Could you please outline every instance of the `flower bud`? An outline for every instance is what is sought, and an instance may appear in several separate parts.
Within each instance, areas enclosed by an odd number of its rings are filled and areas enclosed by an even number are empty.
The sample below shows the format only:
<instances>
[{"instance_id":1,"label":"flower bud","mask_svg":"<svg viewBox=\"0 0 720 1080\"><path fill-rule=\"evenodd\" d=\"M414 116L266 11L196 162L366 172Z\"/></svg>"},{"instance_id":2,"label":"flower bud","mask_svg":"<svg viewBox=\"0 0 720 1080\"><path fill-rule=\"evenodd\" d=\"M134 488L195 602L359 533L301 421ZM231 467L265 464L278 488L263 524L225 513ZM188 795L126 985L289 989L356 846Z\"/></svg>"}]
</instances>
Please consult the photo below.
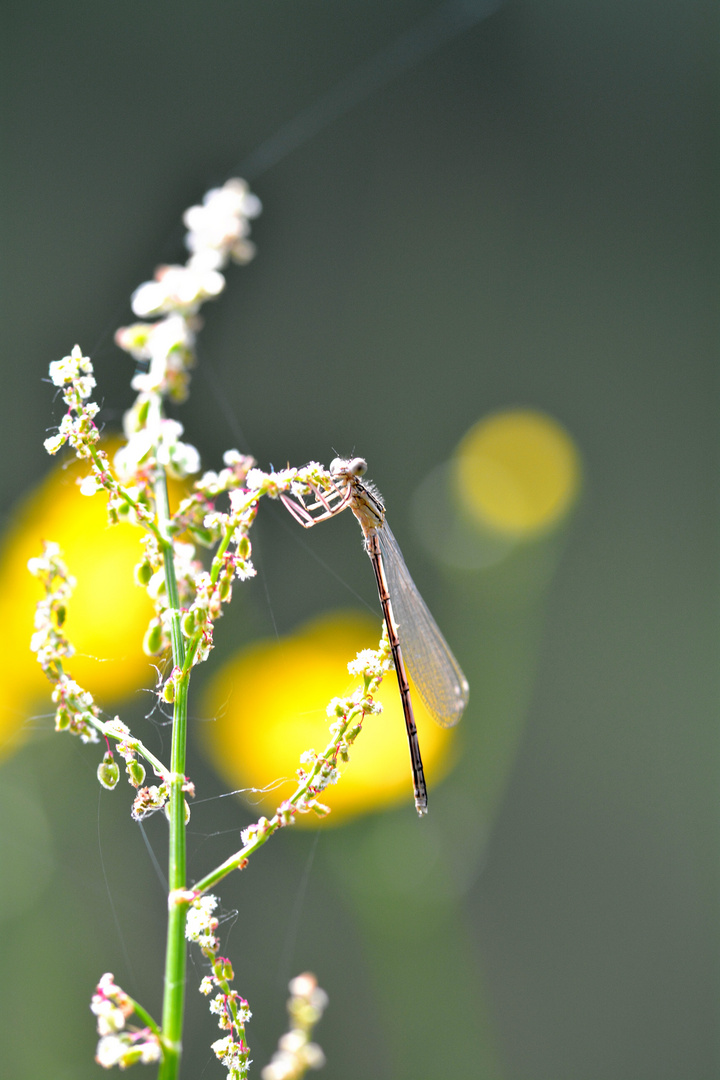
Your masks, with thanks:
<instances>
[{"instance_id":1,"label":"flower bud","mask_svg":"<svg viewBox=\"0 0 720 1080\"><path fill-rule=\"evenodd\" d=\"M143 784L146 772L144 767L137 759L133 758L126 762L126 771L130 783L137 788Z\"/></svg>"},{"instance_id":2,"label":"flower bud","mask_svg":"<svg viewBox=\"0 0 720 1080\"><path fill-rule=\"evenodd\" d=\"M135 566L134 574L136 583L140 586L143 587L147 586L153 574L152 566L147 559Z\"/></svg>"},{"instance_id":3,"label":"flower bud","mask_svg":"<svg viewBox=\"0 0 720 1080\"><path fill-rule=\"evenodd\" d=\"M156 655L163 651L163 637L161 624L157 620L153 620L150 624L144 636L143 643L143 650L146 655Z\"/></svg>"},{"instance_id":4,"label":"flower bud","mask_svg":"<svg viewBox=\"0 0 720 1080\"><path fill-rule=\"evenodd\" d=\"M57 709L55 717L55 730L58 731L66 730L70 725L71 719L69 712L63 705Z\"/></svg>"},{"instance_id":5,"label":"flower bud","mask_svg":"<svg viewBox=\"0 0 720 1080\"><path fill-rule=\"evenodd\" d=\"M184 800L184 822L186 826L189 823L191 814L190 807L187 801L188 800ZM170 804L168 800L164 805L163 809L167 819L170 820Z\"/></svg>"},{"instance_id":6,"label":"flower bud","mask_svg":"<svg viewBox=\"0 0 720 1080\"><path fill-rule=\"evenodd\" d=\"M98 767L97 772L98 779L102 786L111 791L117 784L119 780L119 767L115 761L111 751L107 751L104 756L102 761Z\"/></svg>"}]
</instances>

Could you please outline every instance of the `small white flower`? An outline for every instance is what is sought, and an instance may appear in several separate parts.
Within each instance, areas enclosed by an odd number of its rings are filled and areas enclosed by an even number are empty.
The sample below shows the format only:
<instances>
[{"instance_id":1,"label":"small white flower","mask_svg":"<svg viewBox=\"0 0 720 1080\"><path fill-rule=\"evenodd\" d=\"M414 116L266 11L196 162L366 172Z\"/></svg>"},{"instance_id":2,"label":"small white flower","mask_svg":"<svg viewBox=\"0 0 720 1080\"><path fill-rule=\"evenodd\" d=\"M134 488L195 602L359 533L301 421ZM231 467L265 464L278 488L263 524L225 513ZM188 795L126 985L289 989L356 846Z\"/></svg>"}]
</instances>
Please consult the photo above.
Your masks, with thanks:
<instances>
[{"instance_id":1,"label":"small white flower","mask_svg":"<svg viewBox=\"0 0 720 1080\"><path fill-rule=\"evenodd\" d=\"M289 989L292 996L303 998L310 1000L315 993L320 992L323 996L325 1005L327 1002L327 995L318 986L317 978L311 972L306 972L293 978L289 984Z\"/></svg>"},{"instance_id":2,"label":"small white flower","mask_svg":"<svg viewBox=\"0 0 720 1080\"><path fill-rule=\"evenodd\" d=\"M159 356L166 357L171 351L179 349L191 351L194 347L196 337L187 319L180 315L172 314L155 324L147 339L147 348L148 358Z\"/></svg>"},{"instance_id":3,"label":"small white flower","mask_svg":"<svg viewBox=\"0 0 720 1080\"><path fill-rule=\"evenodd\" d=\"M212 189L205 194L202 205L191 206L185 213L183 219L189 231L185 243L192 255L187 264L194 269L206 268L221 269L230 258L239 263L247 263L254 255L255 247L247 238L249 231L248 220L258 215L262 209L260 200L250 192L246 183L238 179L231 179L221 188Z\"/></svg>"},{"instance_id":4,"label":"small white flower","mask_svg":"<svg viewBox=\"0 0 720 1080\"><path fill-rule=\"evenodd\" d=\"M48 454L53 455L57 453L64 444L66 440L64 435L59 434L45 439L43 444L45 449Z\"/></svg>"},{"instance_id":5,"label":"small white flower","mask_svg":"<svg viewBox=\"0 0 720 1080\"><path fill-rule=\"evenodd\" d=\"M242 455L237 449L229 449L224 452L223 457L223 464L229 468L244 464L246 460L245 455Z\"/></svg>"},{"instance_id":6,"label":"small white flower","mask_svg":"<svg viewBox=\"0 0 720 1080\"><path fill-rule=\"evenodd\" d=\"M97 1031L100 1036L116 1033L124 1029L125 1025L125 1017L121 1009L112 1004L112 1002L106 1000L98 1003L97 1006L91 1006L92 1010L97 1016Z\"/></svg>"},{"instance_id":7,"label":"small white flower","mask_svg":"<svg viewBox=\"0 0 720 1080\"><path fill-rule=\"evenodd\" d=\"M102 485L94 474L91 474L83 478L79 486L80 493L85 496L92 496L102 489Z\"/></svg>"},{"instance_id":8,"label":"small white flower","mask_svg":"<svg viewBox=\"0 0 720 1080\"><path fill-rule=\"evenodd\" d=\"M259 832L257 824L252 824L241 831L241 840L244 847L255 841Z\"/></svg>"},{"instance_id":9,"label":"small white flower","mask_svg":"<svg viewBox=\"0 0 720 1080\"><path fill-rule=\"evenodd\" d=\"M297 1054L300 1049L306 1045L307 1039L305 1033L298 1029L293 1029L281 1036L278 1042L280 1049L292 1054Z\"/></svg>"},{"instance_id":10,"label":"small white flower","mask_svg":"<svg viewBox=\"0 0 720 1080\"><path fill-rule=\"evenodd\" d=\"M86 385L95 386L92 363L89 357L84 357L80 348L77 344L69 355L60 360L51 362L49 369L50 378L55 386L62 387L79 379L84 376L86 381ZM83 397L88 396L83 393Z\"/></svg>"},{"instance_id":11,"label":"small white flower","mask_svg":"<svg viewBox=\"0 0 720 1080\"><path fill-rule=\"evenodd\" d=\"M229 1063L227 1059L233 1056L235 1045L232 1036L229 1035L211 1044L211 1048L219 1060L225 1064Z\"/></svg>"},{"instance_id":12,"label":"small white flower","mask_svg":"<svg viewBox=\"0 0 720 1080\"><path fill-rule=\"evenodd\" d=\"M141 1044L141 1053L140 1062L144 1064L154 1063L161 1060L161 1051L159 1043L154 1037Z\"/></svg>"},{"instance_id":13,"label":"small white flower","mask_svg":"<svg viewBox=\"0 0 720 1080\"><path fill-rule=\"evenodd\" d=\"M370 649L366 649L359 652L354 660L350 661L347 666L349 673L354 676L359 676L366 673L373 677L383 674L381 661L376 651Z\"/></svg>"},{"instance_id":14,"label":"small white flower","mask_svg":"<svg viewBox=\"0 0 720 1080\"><path fill-rule=\"evenodd\" d=\"M326 708L326 715L331 719L336 719L344 716L352 705L346 698L338 697L334 697L328 704Z\"/></svg>"},{"instance_id":15,"label":"small white flower","mask_svg":"<svg viewBox=\"0 0 720 1080\"><path fill-rule=\"evenodd\" d=\"M96 1052L95 1060L103 1068L108 1069L119 1064L125 1053L127 1048L125 1042L114 1035L107 1035L99 1040Z\"/></svg>"},{"instance_id":16,"label":"small white flower","mask_svg":"<svg viewBox=\"0 0 720 1080\"><path fill-rule=\"evenodd\" d=\"M217 921L212 917L212 913L218 905L217 897L209 894L196 899L188 910L186 920L185 935L188 940L198 941L202 943L201 939L211 934L217 926Z\"/></svg>"},{"instance_id":17,"label":"small white flower","mask_svg":"<svg viewBox=\"0 0 720 1080\"><path fill-rule=\"evenodd\" d=\"M297 470L290 468L276 472L266 473L259 469L250 469L246 479L246 485L248 489L268 495L274 499L279 494L288 490L296 476Z\"/></svg>"},{"instance_id":18,"label":"small white flower","mask_svg":"<svg viewBox=\"0 0 720 1080\"><path fill-rule=\"evenodd\" d=\"M121 480L128 481L134 477L143 461L147 458L153 447L153 435L146 429L140 431L129 433L128 442L117 450L114 456L114 466Z\"/></svg>"},{"instance_id":19,"label":"small white flower","mask_svg":"<svg viewBox=\"0 0 720 1080\"><path fill-rule=\"evenodd\" d=\"M311 1042L306 1044L303 1052L303 1056L308 1067L315 1070L322 1068L325 1065L326 1059L321 1047L317 1044Z\"/></svg>"},{"instance_id":20,"label":"small white flower","mask_svg":"<svg viewBox=\"0 0 720 1080\"><path fill-rule=\"evenodd\" d=\"M194 314L206 300L218 296L225 288L225 278L216 269L203 269L175 265L158 267L154 281L144 283L132 294L131 303L133 312L141 318L173 312L186 315Z\"/></svg>"}]
</instances>

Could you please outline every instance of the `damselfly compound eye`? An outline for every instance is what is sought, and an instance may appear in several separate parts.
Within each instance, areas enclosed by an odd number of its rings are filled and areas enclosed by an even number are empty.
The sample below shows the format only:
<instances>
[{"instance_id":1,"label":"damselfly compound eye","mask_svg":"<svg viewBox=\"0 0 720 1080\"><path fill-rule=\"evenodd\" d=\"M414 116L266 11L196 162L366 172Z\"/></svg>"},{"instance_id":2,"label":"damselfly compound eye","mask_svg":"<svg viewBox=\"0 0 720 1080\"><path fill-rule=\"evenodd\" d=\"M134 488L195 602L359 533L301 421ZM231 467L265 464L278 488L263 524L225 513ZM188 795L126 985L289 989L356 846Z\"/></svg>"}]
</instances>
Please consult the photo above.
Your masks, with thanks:
<instances>
[{"instance_id":1,"label":"damselfly compound eye","mask_svg":"<svg viewBox=\"0 0 720 1080\"><path fill-rule=\"evenodd\" d=\"M367 464L366 460L359 457L350 460L347 464L347 471L355 476L363 476L367 470Z\"/></svg>"}]
</instances>

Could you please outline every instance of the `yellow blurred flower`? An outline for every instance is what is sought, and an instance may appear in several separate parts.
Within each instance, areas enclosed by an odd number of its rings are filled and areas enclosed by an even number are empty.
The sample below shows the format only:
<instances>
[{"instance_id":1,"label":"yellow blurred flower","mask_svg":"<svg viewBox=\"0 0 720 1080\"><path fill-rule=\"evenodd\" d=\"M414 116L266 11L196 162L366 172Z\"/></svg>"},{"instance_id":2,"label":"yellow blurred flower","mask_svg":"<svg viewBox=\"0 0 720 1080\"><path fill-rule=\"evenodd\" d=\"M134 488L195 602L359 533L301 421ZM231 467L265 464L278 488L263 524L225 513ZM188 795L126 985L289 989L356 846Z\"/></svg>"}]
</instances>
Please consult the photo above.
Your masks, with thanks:
<instances>
[{"instance_id":1,"label":"yellow blurred flower","mask_svg":"<svg viewBox=\"0 0 720 1080\"><path fill-rule=\"evenodd\" d=\"M581 476L580 460L574 442L562 426L551 417L530 409L515 409L497 413L478 422L463 438L453 459L454 485L457 498L467 514L484 527L513 537L526 537L547 531L563 517L574 501L579 489Z\"/></svg>"},{"instance_id":2,"label":"yellow blurred flower","mask_svg":"<svg viewBox=\"0 0 720 1080\"><path fill-rule=\"evenodd\" d=\"M347 664L360 649L376 648L380 633L380 621L352 613L334 613L311 621L290 637L250 645L229 661L211 682L204 700L204 714L213 718L197 728L198 736L216 770L233 789L272 788L267 793L247 792L246 799L259 812L270 813L294 791L301 754L309 748L321 752L330 740L326 706L332 698L350 693L356 684L347 672ZM387 673L378 696L383 705L383 714L367 718L347 764L340 763L341 780L323 791L322 800L333 809L328 822L335 825L356 815L404 803L412 807L412 783L404 721L394 672ZM453 732L436 726L416 693L413 701L427 778L431 786L447 773L452 763ZM321 821L313 813L297 817L299 825L314 827Z\"/></svg>"},{"instance_id":3,"label":"yellow blurred flower","mask_svg":"<svg viewBox=\"0 0 720 1080\"><path fill-rule=\"evenodd\" d=\"M29 648L35 605L42 593L38 582L27 570L27 559L40 554L42 539L53 540L59 544L69 571L78 582L68 607L67 634L77 650L67 666L72 677L93 693L102 707L144 685L153 685L155 678L149 660L141 651L142 638L153 609L145 591L134 584L133 567L140 560L142 529L126 523L110 527L107 523L106 500L102 493L89 497L82 495L76 481L90 472L88 464L75 461L66 466L56 466L40 485L15 511L0 552L0 624L3 628L2 638L4 685L0 706L0 753L6 752L20 740L31 709L47 715L52 712L49 684Z\"/></svg>"}]
</instances>

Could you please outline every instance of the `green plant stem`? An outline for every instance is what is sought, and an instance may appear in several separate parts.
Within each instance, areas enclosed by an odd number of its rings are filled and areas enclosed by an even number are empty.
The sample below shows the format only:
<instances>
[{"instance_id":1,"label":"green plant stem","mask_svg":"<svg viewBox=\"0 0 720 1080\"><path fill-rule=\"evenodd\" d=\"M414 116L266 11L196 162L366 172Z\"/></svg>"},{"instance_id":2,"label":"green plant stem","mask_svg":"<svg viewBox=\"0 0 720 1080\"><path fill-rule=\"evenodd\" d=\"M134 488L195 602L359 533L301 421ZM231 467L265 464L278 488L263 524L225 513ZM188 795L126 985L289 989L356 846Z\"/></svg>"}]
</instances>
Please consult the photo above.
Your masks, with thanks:
<instances>
[{"instance_id":1,"label":"green plant stem","mask_svg":"<svg viewBox=\"0 0 720 1080\"><path fill-rule=\"evenodd\" d=\"M90 447L90 455L108 493L119 496L129 509L133 511L139 523L156 537L159 543L163 544L163 533L151 519L149 511L130 495L126 489L113 478L111 474L107 471L104 463L95 447ZM167 494L165 501L167 506Z\"/></svg>"},{"instance_id":2,"label":"green plant stem","mask_svg":"<svg viewBox=\"0 0 720 1080\"><path fill-rule=\"evenodd\" d=\"M234 522L225 532L213 558L210 574L212 583L216 586L224 562L223 558L230 544L236 529L236 525ZM193 635L187 643L183 671L183 675L191 670L196 654L205 630L201 628Z\"/></svg>"},{"instance_id":3,"label":"green plant stem","mask_svg":"<svg viewBox=\"0 0 720 1080\"><path fill-rule=\"evenodd\" d=\"M168 917L162 1022L163 1059L159 1072L159 1080L177 1080L180 1066L186 970L186 944L184 932L188 902L170 900ZM176 683L172 734L170 795L168 806L169 828L169 849L168 878L171 897L186 886L186 829L184 792L187 725L187 701L189 673L185 673ZM185 654L180 621L179 597L174 565L172 544L166 533L170 517L165 475L161 473L154 486L164 565L166 589L171 613L171 637L174 668L183 669Z\"/></svg>"},{"instance_id":4,"label":"green plant stem","mask_svg":"<svg viewBox=\"0 0 720 1080\"><path fill-rule=\"evenodd\" d=\"M195 883L192 891L198 895L204 893L235 870L245 868L248 857L265 844L270 837L282 826L281 816L277 814L268 820L263 818L255 836L241 849L232 855L204 877ZM335 758L338 746L348 731L362 721L367 711L362 702L348 712L344 724L339 724L336 733L305 778L298 786L292 796L287 800L288 804L296 805L306 796L320 774L325 762ZM382 679L370 679L365 677L365 694L375 687Z\"/></svg>"},{"instance_id":5,"label":"green plant stem","mask_svg":"<svg viewBox=\"0 0 720 1080\"><path fill-rule=\"evenodd\" d=\"M124 732L118 731L113 722L105 722L89 713L86 721L104 736L125 743L150 764L158 777L165 781L170 779L167 768L152 752L148 750L140 740ZM62 674L62 667L58 665L59 674Z\"/></svg>"},{"instance_id":6,"label":"green plant stem","mask_svg":"<svg viewBox=\"0 0 720 1080\"><path fill-rule=\"evenodd\" d=\"M135 1014L156 1036L161 1037L161 1031L159 1026L150 1014L136 1001L128 996L128 998Z\"/></svg>"}]
</instances>

